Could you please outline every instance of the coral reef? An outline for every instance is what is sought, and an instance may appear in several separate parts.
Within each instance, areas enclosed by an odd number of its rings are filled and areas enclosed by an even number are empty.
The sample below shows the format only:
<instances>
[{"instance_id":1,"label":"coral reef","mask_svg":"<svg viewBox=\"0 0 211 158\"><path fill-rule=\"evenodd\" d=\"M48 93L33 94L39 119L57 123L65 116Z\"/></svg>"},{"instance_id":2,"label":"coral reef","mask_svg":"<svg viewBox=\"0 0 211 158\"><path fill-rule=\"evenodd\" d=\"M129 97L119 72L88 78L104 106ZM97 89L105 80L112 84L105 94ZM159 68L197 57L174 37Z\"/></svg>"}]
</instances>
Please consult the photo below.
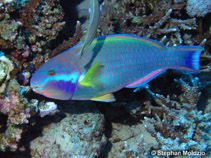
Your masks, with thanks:
<instances>
[{"instance_id":1,"label":"coral reef","mask_svg":"<svg viewBox=\"0 0 211 158\"><path fill-rule=\"evenodd\" d=\"M107 119L112 120L111 123L112 131L109 138L109 142L113 145L108 153L108 157L123 157L127 158L142 157L154 157L151 154L152 151L199 151L206 154L208 158L210 155L210 143L211 137L210 133L211 125L210 126L211 119L211 115L208 110L203 112L199 110L197 104L200 97L199 86L199 78L195 77L195 78L190 77L187 82L182 81L189 76L184 75L182 79L174 79L174 85L181 91L177 94L173 93L170 95L165 96L160 94L156 94L146 88L149 94L139 101L128 103L119 103L113 106L118 106L119 111L116 115L112 113L105 113ZM116 121L117 118L125 118L126 123L122 122ZM113 109L110 107L113 111L116 107ZM202 158L203 156L197 156Z\"/></svg>"},{"instance_id":2,"label":"coral reef","mask_svg":"<svg viewBox=\"0 0 211 158\"><path fill-rule=\"evenodd\" d=\"M27 39L32 48L31 51L34 52L43 52L43 47L45 47L49 42L57 37L59 31L60 32L61 31L65 24L65 22L62 22L64 14L58 0L45 0L47 1L39 0L31 0L26 4L24 8L25 9L20 12L20 21L23 23L23 27L28 28L24 31L27 36L27 29L31 33Z\"/></svg>"},{"instance_id":3,"label":"coral reef","mask_svg":"<svg viewBox=\"0 0 211 158\"><path fill-rule=\"evenodd\" d=\"M78 104L72 105L67 105L68 109L69 113L65 114L67 115L64 119L57 123L53 123L43 129L42 136L41 136L31 141L30 145L31 153L32 157L36 158L43 157L82 157L93 158L98 156L103 146L106 142L106 139L103 133L104 129L104 116L96 110L96 107L92 104L83 103L85 104L77 105ZM80 113L84 111L87 113Z\"/></svg>"},{"instance_id":4,"label":"coral reef","mask_svg":"<svg viewBox=\"0 0 211 158\"><path fill-rule=\"evenodd\" d=\"M29 118L36 113L36 106L37 108L36 100L32 99L31 98L30 102L25 98L23 96L23 92L24 94L26 89L21 88L17 81L15 80L10 80L10 81L5 94L5 97L0 99L0 112L7 116L7 128L5 132L4 133L0 133L0 142L1 146L0 150L5 151L5 150L7 146L10 150L15 151L17 148L17 144L19 141L21 137L21 133L23 132L23 128L22 128L16 125L28 124L27 123L29 122Z\"/></svg>"},{"instance_id":5,"label":"coral reef","mask_svg":"<svg viewBox=\"0 0 211 158\"><path fill-rule=\"evenodd\" d=\"M155 101L159 107L153 106L151 102L145 102L145 107L147 110L141 113L147 115L144 119L148 121L154 125L154 129L146 127L146 128L157 140L159 144L159 149L162 149L164 151L175 150L173 151L180 150L210 151L209 146L209 142L211 138L209 131L211 128L210 122L211 120L211 114L209 113L203 114L203 112L197 110L197 103L199 99L200 93L198 90L198 78L195 78L193 82L195 82L195 85L191 86L185 82L181 79L175 81L180 84L182 93L178 96L175 95L170 97L169 96L165 97L163 95L155 94ZM146 117L154 115L153 118Z\"/></svg>"},{"instance_id":6,"label":"coral reef","mask_svg":"<svg viewBox=\"0 0 211 158\"><path fill-rule=\"evenodd\" d=\"M188 0L187 3L186 9L188 14L192 17L196 16L201 17L203 17L207 14L211 12L211 2L208 0Z\"/></svg>"},{"instance_id":7,"label":"coral reef","mask_svg":"<svg viewBox=\"0 0 211 158\"><path fill-rule=\"evenodd\" d=\"M123 33L134 34L139 36L146 37L158 40L165 44L167 46L179 45L183 44L190 45L198 45L202 43L204 39L210 38L210 33L201 33L201 26L198 26L196 18L188 18L184 19L184 15L186 2L184 1L168 1L164 0L160 1L152 0L144 0L140 1L126 0L120 2L117 0L110 1L105 1L105 6L110 7L112 6L112 10L110 10L109 15L102 16L101 35L109 34L113 34L114 31L118 33ZM199 36L196 32L200 32Z\"/></svg>"},{"instance_id":8,"label":"coral reef","mask_svg":"<svg viewBox=\"0 0 211 158\"><path fill-rule=\"evenodd\" d=\"M39 109L40 113L40 117L43 117L50 114L51 113L55 112L57 108L57 105L53 102L47 102L44 104L42 106L40 102Z\"/></svg>"},{"instance_id":9,"label":"coral reef","mask_svg":"<svg viewBox=\"0 0 211 158\"><path fill-rule=\"evenodd\" d=\"M6 88L7 84L7 82L10 78L10 73L14 68L14 67L11 61L6 57L5 57L3 52L0 52L0 94L4 92Z\"/></svg>"}]
</instances>

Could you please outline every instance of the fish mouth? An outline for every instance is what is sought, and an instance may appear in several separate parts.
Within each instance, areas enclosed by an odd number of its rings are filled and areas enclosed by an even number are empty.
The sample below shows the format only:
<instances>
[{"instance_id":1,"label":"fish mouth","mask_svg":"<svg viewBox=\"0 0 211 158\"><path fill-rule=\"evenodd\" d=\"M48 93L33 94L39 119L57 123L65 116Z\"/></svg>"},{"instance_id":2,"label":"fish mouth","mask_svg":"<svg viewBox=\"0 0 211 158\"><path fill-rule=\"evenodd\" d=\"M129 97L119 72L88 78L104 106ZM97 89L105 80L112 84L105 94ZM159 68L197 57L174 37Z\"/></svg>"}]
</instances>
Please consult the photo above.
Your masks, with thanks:
<instances>
[{"instance_id":1,"label":"fish mouth","mask_svg":"<svg viewBox=\"0 0 211 158\"><path fill-rule=\"evenodd\" d=\"M31 89L35 92L37 92L40 87L39 86L35 86L32 82L30 85Z\"/></svg>"}]
</instances>

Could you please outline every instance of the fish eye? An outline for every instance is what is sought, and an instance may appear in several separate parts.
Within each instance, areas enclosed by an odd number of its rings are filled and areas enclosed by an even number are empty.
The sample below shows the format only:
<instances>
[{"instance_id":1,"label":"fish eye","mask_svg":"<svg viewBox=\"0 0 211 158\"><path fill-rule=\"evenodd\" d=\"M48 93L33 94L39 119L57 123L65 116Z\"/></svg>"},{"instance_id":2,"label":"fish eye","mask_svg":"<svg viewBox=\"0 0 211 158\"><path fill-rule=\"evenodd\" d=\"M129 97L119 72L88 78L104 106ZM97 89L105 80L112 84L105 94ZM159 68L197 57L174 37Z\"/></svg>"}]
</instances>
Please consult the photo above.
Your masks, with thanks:
<instances>
[{"instance_id":1,"label":"fish eye","mask_svg":"<svg viewBox=\"0 0 211 158\"><path fill-rule=\"evenodd\" d=\"M55 74L55 70L51 69L48 71L48 75L50 76L54 76Z\"/></svg>"}]
</instances>

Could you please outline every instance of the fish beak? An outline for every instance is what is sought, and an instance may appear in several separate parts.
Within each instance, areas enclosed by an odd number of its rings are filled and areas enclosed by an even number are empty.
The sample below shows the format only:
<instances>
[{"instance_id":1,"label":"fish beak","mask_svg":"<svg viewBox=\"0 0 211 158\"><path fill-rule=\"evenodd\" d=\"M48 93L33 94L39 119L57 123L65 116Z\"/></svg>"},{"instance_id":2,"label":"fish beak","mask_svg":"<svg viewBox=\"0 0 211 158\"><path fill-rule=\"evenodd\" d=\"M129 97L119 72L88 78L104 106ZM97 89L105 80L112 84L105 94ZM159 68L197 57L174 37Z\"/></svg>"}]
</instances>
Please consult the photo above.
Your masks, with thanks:
<instances>
[{"instance_id":1,"label":"fish beak","mask_svg":"<svg viewBox=\"0 0 211 158\"><path fill-rule=\"evenodd\" d=\"M37 92L39 87L32 84L30 86L33 91L36 92Z\"/></svg>"}]
</instances>

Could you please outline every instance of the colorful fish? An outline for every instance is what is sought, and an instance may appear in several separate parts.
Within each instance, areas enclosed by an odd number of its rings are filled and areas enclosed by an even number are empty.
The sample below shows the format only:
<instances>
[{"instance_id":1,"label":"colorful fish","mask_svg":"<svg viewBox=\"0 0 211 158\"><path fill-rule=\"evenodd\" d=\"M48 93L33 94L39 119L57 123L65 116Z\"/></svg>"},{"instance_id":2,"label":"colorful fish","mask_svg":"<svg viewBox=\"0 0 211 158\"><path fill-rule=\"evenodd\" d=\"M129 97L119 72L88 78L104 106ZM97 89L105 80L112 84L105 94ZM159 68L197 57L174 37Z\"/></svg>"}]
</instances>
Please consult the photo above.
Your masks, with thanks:
<instances>
[{"instance_id":1,"label":"colorful fish","mask_svg":"<svg viewBox=\"0 0 211 158\"><path fill-rule=\"evenodd\" d=\"M150 39L124 34L107 36L94 39L92 43L85 49L81 58L77 54L81 50L83 43L77 45L56 56L40 67L33 75L30 82L33 91L47 97L62 100L84 100L107 101L105 102L116 101L112 93L117 91L125 87L128 88L134 88L142 86L157 76L163 73L168 69L177 69L186 70L192 72L199 72L199 65L200 53L204 48L197 46L182 46L166 47L157 41Z\"/></svg>"}]
</instances>

